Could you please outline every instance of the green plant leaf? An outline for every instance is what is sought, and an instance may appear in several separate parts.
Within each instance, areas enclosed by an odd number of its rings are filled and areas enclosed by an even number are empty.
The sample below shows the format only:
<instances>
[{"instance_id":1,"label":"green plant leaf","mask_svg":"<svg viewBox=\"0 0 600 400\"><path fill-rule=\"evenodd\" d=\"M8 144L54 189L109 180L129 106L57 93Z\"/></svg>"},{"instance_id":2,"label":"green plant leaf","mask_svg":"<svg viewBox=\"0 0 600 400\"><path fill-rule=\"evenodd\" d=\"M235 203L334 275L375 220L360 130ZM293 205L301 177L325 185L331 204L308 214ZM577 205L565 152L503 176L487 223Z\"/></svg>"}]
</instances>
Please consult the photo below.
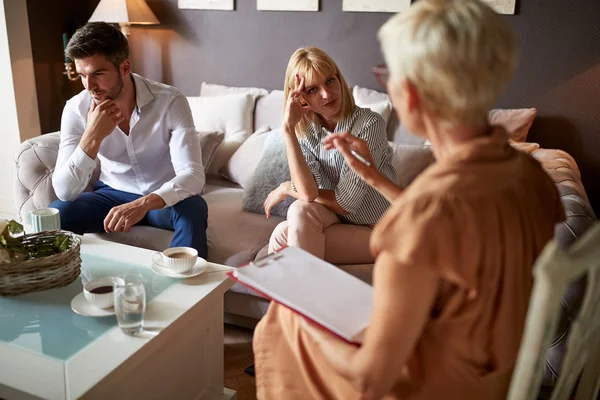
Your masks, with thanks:
<instances>
[{"instance_id":1,"label":"green plant leaf","mask_svg":"<svg viewBox=\"0 0 600 400\"><path fill-rule=\"evenodd\" d=\"M10 220L7 227L8 227L8 231L13 235L19 234L23 232L25 230L24 229L23 225L14 220Z\"/></svg>"}]
</instances>

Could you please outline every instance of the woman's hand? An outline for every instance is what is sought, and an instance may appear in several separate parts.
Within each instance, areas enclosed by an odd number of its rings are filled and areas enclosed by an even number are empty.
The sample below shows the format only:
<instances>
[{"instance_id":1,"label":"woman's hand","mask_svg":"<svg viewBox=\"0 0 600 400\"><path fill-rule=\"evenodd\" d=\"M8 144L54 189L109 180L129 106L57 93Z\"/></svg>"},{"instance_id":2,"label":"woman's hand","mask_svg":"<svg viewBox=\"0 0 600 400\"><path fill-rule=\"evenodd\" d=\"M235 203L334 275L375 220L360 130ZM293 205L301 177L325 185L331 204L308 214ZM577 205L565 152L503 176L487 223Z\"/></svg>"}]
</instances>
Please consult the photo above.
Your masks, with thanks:
<instances>
[{"instance_id":1,"label":"woman's hand","mask_svg":"<svg viewBox=\"0 0 600 400\"><path fill-rule=\"evenodd\" d=\"M312 111L310 110L304 99L304 94L305 82L304 78L299 78L296 74L294 89L290 91L288 97L283 119L283 125L293 134L294 129L303 116Z\"/></svg>"},{"instance_id":2,"label":"woman's hand","mask_svg":"<svg viewBox=\"0 0 600 400\"><path fill-rule=\"evenodd\" d=\"M344 158L349 167L353 170L364 180L369 183L378 175L380 175L376 168L375 163L369 149L367 142L347 132L329 134L323 141L324 146L326 150L337 148ZM370 163L370 167L364 163L351 153L355 152L360 156L366 159Z\"/></svg>"},{"instance_id":3,"label":"woman's hand","mask_svg":"<svg viewBox=\"0 0 600 400\"><path fill-rule=\"evenodd\" d=\"M379 192L391 203L400 195L403 190L392 181L379 172L369 149L367 142L347 132L329 134L323 141L325 149L330 150L334 148L338 149L344 158L348 166L355 172L368 184ZM371 165L367 165L353 154L352 151L368 161Z\"/></svg>"},{"instance_id":4,"label":"woman's hand","mask_svg":"<svg viewBox=\"0 0 600 400\"><path fill-rule=\"evenodd\" d=\"M271 214L271 210L274 206L278 204L284 200L288 197L291 190L291 181L286 181L281 184L275 189L269 193L263 205L265 212L266 217L270 218Z\"/></svg>"}]
</instances>

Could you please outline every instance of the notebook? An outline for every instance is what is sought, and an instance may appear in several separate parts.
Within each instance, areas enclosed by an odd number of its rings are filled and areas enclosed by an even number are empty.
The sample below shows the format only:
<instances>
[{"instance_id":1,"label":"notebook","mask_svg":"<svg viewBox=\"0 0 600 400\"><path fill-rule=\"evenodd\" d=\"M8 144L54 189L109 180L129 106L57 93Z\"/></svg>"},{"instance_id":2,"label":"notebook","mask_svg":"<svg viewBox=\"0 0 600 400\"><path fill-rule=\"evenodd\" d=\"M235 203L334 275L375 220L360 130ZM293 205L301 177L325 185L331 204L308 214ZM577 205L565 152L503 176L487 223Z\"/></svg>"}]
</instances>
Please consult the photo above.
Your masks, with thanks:
<instances>
[{"instance_id":1,"label":"notebook","mask_svg":"<svg viewBox=\"0 0 600 400\"><path fill-rule=\"evenodd\" d=\"M373 299L373 288L368 284L340 269L297 247L287 247L280 251L228 273L231 278L253 290L289 308L305 317L310 321L329 331L350 343L361 344L371 314Z\"/></svg>"}]
</instances>

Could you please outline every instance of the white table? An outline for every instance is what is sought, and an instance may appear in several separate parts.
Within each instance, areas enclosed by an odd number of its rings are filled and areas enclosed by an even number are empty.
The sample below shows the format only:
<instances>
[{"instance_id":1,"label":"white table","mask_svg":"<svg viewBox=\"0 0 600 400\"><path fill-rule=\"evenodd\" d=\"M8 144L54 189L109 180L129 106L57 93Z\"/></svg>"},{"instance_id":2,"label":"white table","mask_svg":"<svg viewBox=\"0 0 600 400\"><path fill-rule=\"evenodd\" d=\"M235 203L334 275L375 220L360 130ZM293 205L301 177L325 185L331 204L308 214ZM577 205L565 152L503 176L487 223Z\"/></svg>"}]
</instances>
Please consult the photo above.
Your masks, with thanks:
<instances>
[{"instance_id":1,"label":"white table","mask_svg":"<svg viewBox=\"0 0 600 400\"><path fill-rule=\"evenodd\" d=\"M115 317L95 318L79 316L70 310L70 300L83 288L80 278L66 287L15 297L0 297L0 398L9 399L120 399L236 399L235 392L224 388L223 337L223 295L233 284L224 274L231 268L210 263L208 271L194 278L179 280L159 276L150 271L152 251L83 236L82 248L82 272L93 277L123 273L132 267L138 269L147 280L148 302L144 324L148 330L137 336L127 336L117 326Z\"/></svg>"}]
</instances>

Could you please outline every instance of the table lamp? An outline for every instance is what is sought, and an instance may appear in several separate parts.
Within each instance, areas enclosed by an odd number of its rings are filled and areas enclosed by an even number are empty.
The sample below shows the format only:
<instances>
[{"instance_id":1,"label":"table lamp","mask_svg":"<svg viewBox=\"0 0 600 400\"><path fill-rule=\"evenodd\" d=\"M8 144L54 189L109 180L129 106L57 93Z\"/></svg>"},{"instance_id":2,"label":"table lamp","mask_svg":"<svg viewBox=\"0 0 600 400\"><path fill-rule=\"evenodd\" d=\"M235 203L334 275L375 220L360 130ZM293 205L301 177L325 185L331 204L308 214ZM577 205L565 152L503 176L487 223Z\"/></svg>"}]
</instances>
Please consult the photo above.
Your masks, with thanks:
<instances>
[{"instance_id":1,"label":"table lamp","mask_svg":"<svg viewBox=\"0 0 600 400\"><path fill-rule=\"evenodd\" d=\"M145 25L150 25L159 24L158 20L144 0L101 0L88 22L103 22L120 24L119 25L124 35L129 35L129 26L134 24Z\"/></svg>"}]
</instances>

